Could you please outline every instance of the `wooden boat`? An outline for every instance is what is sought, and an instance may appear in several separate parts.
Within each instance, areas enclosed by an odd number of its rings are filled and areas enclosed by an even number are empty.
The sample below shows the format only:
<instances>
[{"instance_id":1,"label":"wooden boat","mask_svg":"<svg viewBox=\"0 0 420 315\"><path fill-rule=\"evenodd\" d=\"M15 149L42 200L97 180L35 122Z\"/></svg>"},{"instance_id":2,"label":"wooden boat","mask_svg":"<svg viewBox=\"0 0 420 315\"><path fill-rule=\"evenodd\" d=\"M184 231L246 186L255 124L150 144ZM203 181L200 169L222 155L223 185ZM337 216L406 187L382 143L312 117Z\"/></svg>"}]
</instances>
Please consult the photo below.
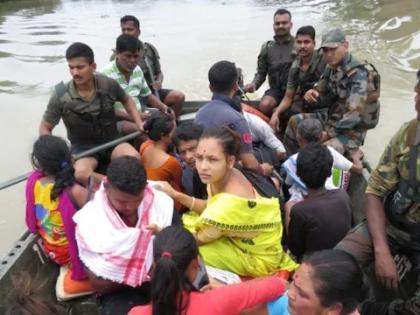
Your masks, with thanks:
<instances>
[{"instance_id":1,"label":"wooden boat","mask_svg":"<svg viewBox=\"0 0 420 315\"><path fill-rule=\"evenodd\" d=\"M26 230L15 242L7 253L3 257L0 261L0 314L4 314L6 307L5 302L12 287L12 279L13 275L18 275L22 272L26 272L33 278L38 278L43 280L44 284L41 294L55 302L55 285L59 270L58 266L50 261L43 251L40 238ZM363 217L364 193L367 183L367 176L357 176L351 175L348 191L352 201L355 223L360 222ZM82 315L95 315L99 314L96 306L95 298L91 296L73 299L68 302L57 302L67 310L67 314ZM195 112L207 101L189 101L184 104L183 112L180 118L181 121L193 119ZM15 179L1 185L0 190L22 181L26 179L25 174ZM250 105L256 106L256 102L250 102ZM365 170L367 175L369 170Z\"/></svg>"}]
</instances>

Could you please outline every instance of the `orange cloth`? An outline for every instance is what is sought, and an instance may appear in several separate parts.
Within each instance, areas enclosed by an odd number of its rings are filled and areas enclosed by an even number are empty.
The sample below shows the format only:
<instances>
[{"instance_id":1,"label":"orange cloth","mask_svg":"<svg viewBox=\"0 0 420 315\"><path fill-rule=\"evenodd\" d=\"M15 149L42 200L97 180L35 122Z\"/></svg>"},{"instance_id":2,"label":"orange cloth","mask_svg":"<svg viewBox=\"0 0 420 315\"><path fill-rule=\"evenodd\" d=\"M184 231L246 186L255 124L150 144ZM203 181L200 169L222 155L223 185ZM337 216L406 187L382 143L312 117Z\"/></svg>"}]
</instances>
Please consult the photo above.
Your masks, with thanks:
<instances>
[{"instance_id":1,"label":"orange cloth","mask_svg":"<svg viewBox=\"0 0 420 315\"><path fill-rule=\"evenodd\" d=\"M64 288L64 292L68 294L78 294L84 292L90 292L94 291L94 290L89 280L90 279L84 280L73 280L71 277L72 273L71 268L69 268L65 275L64 280L64 285L63 283Z\"/></svg>"},{"instance_id":2,"label":"orange cloth","mask_svg":"<svg viewBox=\"0 0 420 315\"><path fill-rule=\"evenodd\" d=\"M166 161L158 168L151 168L144 164L147 175L147 179L155 181L166 181L176 190L182 192L182 167L179 161L174 157L170 155ZM154 141L148 140L141 144L139 152L142 157L144 153L150 146L154 144ZM175 201L175 207L178 211L182 208L181 204Z\"/></svg>"},{"instance_id":3,"label":"orange cloth","mask_svg":"<svg viewBox=\"0 0 420 315\"><path fill-rule=\"evenodd\" d=\"M241 103L242 110L251 114L253 114L259 117L265 121L265 122L269 123L270 119L270 118L261 112L257 109L251 106L244 103Z\"/></svg>"}]
</instances>

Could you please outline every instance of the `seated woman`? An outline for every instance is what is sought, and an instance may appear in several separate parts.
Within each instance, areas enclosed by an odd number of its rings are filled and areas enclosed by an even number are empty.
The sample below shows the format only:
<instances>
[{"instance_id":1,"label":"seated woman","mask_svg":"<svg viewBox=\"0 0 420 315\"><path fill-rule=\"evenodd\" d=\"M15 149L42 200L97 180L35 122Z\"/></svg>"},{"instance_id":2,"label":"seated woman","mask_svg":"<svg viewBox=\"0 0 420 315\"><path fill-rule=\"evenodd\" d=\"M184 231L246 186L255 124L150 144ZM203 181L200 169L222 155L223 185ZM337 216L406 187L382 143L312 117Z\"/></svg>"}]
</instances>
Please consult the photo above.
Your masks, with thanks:
<instances>
[{"instance_id":1,"label":"seated woman","mask_svg":"<svg viewBox=\"0 0 420 315\"><path fill-rule=\"evenodd\" d=\"M288 293L273 301L268 303L267 307L263 307L263 309L255 310L253 314L266 315L298 315L319 314L342 315L354 315L359 314L357 308L364 298L363 272L353 257L343 251L337 250L323 250L304 257L302 264L295 273L293 281L289 288Z\"/></svg>"},{"instance_id":2,"label":"seated woman","mask_svg":"<svg viewBox=\"0 0 420 315\"><path fill-rule=\"evenodd\" d=\"M169 149L172 145L172 140L176 127L176 123L170 115L155 110L146 121L143 129L148 132L149 140L145 141L140 147L140 154L149 180L158 181L167 181L176 191L181 191L182 183L182 166L176 158L168 153ZM179 210L181 206L177 204L174 206Z\"/></svg>"},{"instance_id":3,"label":"seated woman","mask_svg":"<svg viewBox=\"0 0 420 315\"><path fill-rule=\"evenodd\" d=\"M50 135L43 135L34 143L32 155L32 163L35 169L29 177L26 186L26 225L31 232L39 234L42 239L44 248L50 259L61 266L66 266L70 267L64 278L64 291L63 295L71 297L75 294L90 291L91 287L87 280L87 275L79 258L77 246L75 239L75 225L72 219L73 215L87 202L88 192L84 187L75 182L74 171L70 151L65 141L58 137Z\"/></svg>"},{"instance_id":4,"label":"seated woman","mask_svg":"<svg viewBox=\"0 0 420 315\"><path fill-rule=\"evenodd\" d=\"M199 252L193 235L181 226L166 227L156 237L153 244L154 269L151 287L151 305L134 307L128 314L133 315L164 314L169 315L185 314L183 315L196 314L206 315L214 314L235 315L249 308L276 298L285 292L284 280L276 276L259 279L202 292L193 286L200 269Z\"/></svg>"},{"instance_id":5,"label":"seated woman","mask_svg":"<svg viewBox=\"0 0 420 315\"><path fill-rule=\"evenodd\" d=\"M230 271L242 276L258 277L272 274L280 270L292 271L297 268L297 264L284 252L280 244L282 236L282 224L280 212L280 206L277 198L263 198L258 195L251 184L240 171L234 168L240 145L239 137L227 127L205 130L199 141L196 153L196 165L201 181L207 185L209 200L205 201L196 199L174 191L168 185L162 184L161 188L173 198L194 211L184 214L183 219L185 226L194 233L200 247L200 251L206 264L218 268Z\"/></svg>"}]
</instances>

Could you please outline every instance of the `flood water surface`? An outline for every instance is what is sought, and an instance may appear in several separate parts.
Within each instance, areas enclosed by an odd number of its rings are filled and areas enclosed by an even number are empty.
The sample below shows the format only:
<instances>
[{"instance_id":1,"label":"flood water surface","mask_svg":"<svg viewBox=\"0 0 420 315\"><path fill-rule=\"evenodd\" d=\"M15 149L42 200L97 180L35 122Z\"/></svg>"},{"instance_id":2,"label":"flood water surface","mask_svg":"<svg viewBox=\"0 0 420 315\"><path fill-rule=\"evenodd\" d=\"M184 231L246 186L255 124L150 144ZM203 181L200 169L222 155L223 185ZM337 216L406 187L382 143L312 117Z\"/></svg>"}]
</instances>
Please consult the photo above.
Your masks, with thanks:
<instances>
[{"instance_id":1,"label":"flood water surface","mask_svg":"<svg viewBox=\"0 0 420 315\"><path fill-rule=\"evenodd\" d=\"M272 15L279 6L278 1L238 0L129 1L94 0L90 1L24 0L0 3L0 137L1 141L0 160L0 182L30 171L29 155L33 141L37 138L37 129L53 86L61 80L66 81L70 79L64 54L70 44L77 41L85 42L93 48L98 69L106 66L119 33L119 18L129 13L140 18L142 32L141 39L152 43L158 48L165 77L164 86L184 91L188 100L208 99L210 95L208 88L207 71L214 62L223 59L234 61L242 68L247 83L252 79L256 68L257 55L262 44L272 37ZM375 130L369 131L364 148L369 161L375 165L384 147L400 125L414 116L413 88L415 81L414 71L420 67L420 2L416 0L335 0L302 0L298 1L282 1L280 5L292 11L293 35L300 26L311 24L316 28L318 43L323 31L333 27L342 27L348 35L351 52L359 59L367 59L377 67L382 76L381 102L382 106L380 123ZM24 197L23 184L0 192L0 256L24 228ZM65 136L64 128L61 124L53 133ZM264 86L251 97L257 98L264 93Z\"/></svg>"}]
</instances>

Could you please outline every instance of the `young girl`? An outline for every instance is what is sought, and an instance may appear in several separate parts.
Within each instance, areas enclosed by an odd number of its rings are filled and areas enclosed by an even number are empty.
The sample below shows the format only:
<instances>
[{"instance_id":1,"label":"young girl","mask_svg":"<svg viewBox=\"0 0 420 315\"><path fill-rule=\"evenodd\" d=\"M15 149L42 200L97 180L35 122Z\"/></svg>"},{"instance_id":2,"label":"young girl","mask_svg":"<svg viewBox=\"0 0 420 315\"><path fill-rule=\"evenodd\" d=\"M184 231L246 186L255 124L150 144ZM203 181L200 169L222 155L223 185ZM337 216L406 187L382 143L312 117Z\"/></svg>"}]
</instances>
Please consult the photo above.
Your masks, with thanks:
<instances>
[{"instance_id":1,"label":"young girl","mask_svg":"<svg viewBox=\"0 0 420 315\"><path fill-rule=\"evenodd\" d=\"M70 151L65 141L58 137L50 135L39 136L33 147L32 162L35 169L29 177L26 186L26 225L31 232L39 234L42 239L44 248L50 259L61 266L70 266L70 273L66 277L64 292L73 293L84 291L89 291L90 285L84 282L71 284L73 280L79 281L88 278L78 256L77 245L75 239L75 225L72 219L73 214L87 202L88 194L87 190L75 182L74 173ZM70 286L66 290L66 283Z\"/></svg>"},{"instance_id":2,"label":"young girl","mask_svg":"<svg viewBox=\"0 0 420 315\"><path fill-rule=\"evenodd\" d=\"M156 110L147 120L144 126L145 131L147 131L150 139L144 142L140 148L140 154L149 180L160 181L166 181L177 191L181 191L182 181L182 166L176 158L168 153L169 149L172 145L172 140L176 127L175 122L171 116ZM174 206L179 210L181 206L179 203Z\"/></svg>"},{"instance_id":3,"label":"young girl","mask_svg":"<svg viewBox=\"0 0 420 315\"><path fill-rule=\"evenodd\" d=\"M196 167L202 182L206 184L209 198L207 201L196 199L174 191L170 189L169 185L162 184L161 188L172 197L194 211L184 214L183 219L185 226L194 233L200 247L200 251L207 265L233 272L242 276L258 277L269 275L281 270L292 271L298 267L284 251L281 246L282 224L278 199L274 198L264 198L258 195L252 185L241 172L234 167L240 148L239 136L227 127L220 128L205 130L199 141L196 152Z\"/></svg>"},{"instance_id":4,"label":"young girl","mask_svg":"<svg viewBox=\"0 0 420 315\"><path fill-rule=\"evenodd\" d=\"M172 226L164 229L156 236L153 246L154 268L151 293L152 305L134 307L128 315L155 315L159 314L172 315L182 315L197 314L206 315L215 314L234 315L261 303L265 303L278 297L284 293L285 289L284 281L280 277L274 276L219 288L203 292L198 291L192 284L196 278L200 268L199 264L198 249L193 235L181 226Z\"/></svg>"}]
</instances>

